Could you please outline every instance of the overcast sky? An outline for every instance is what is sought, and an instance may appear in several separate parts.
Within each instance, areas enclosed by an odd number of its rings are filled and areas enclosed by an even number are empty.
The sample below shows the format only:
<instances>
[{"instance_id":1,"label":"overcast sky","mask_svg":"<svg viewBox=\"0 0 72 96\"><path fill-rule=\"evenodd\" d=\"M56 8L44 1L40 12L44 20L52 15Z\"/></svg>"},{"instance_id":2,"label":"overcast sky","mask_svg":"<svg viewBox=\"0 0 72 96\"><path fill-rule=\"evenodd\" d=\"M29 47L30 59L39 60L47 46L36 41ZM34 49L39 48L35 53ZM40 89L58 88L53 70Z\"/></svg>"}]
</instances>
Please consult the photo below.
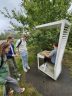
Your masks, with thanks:
<instances>
[{"instance_id":1,"label":"overcast sky","mask_svg":"<svg viewBox=\"0 0 72 96\"><path fill-rule=\"evenodd\" d=\"M20 8L21 0L0 0L0 10L4 10L3 9L5 6L9 11L9 13L12 9L16 8L16 10L20 10ZM9 21L9 19L5 18L0 12L0 32L4 30L5 29L6 29L10 26Z\"/></svg>"}]
</instances>

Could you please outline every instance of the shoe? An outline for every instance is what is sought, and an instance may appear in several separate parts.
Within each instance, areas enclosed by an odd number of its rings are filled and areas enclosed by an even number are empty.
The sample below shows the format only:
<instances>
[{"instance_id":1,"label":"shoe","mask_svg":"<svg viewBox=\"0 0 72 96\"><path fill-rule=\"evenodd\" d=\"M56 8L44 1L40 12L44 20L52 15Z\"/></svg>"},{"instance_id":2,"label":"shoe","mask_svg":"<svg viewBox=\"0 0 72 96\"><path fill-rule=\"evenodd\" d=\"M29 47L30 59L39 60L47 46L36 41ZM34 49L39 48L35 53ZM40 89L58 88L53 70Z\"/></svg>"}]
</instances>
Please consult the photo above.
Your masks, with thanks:
<instances>
[{"instance_id":1,"label":"shoe","mask_svg":"<svg viewBox=\"0 0 72 96\"><path fill-rule=\"evenodd\" d=\"M21 88L21 92L22 94L25 90L25 88Z\"/></svg>"},{"instance_id":2,"label":"shoe","mask_svg":"<svg viewBox=\"0 0 72 96\"><path fill-rule=\"evenodd\" d=\"M28 69L30 69L29 65L27 68Z\"/></svg>"},{"instance_id":3,"label":"shoe","mask_svg":"<svg viewBox=\"0 0 72 96\"><path fill-rule=\"evenodd\" d=\"M27 71L27 69L25 68L23 68L26 73Z\"/></svg>"}]
</instances>

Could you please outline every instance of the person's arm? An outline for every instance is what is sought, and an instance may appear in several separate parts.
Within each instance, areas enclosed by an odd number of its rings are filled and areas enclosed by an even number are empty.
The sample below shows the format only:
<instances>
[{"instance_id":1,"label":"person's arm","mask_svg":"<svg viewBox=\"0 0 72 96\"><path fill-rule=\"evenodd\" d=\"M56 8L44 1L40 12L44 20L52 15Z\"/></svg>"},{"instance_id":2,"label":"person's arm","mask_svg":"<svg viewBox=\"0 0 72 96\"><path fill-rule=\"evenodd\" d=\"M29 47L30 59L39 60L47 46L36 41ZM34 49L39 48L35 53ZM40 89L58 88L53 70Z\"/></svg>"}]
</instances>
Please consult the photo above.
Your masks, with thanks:
<instances>
[{"instance_id":1,"label":"person's arm","mask_svg":"<svg viewBox=\"0 0 72 96\"><path fill-rule=\"evenodd\" d=\"M56 51L54 50L52 50L47 57L50 57L54 55Z\"/></svg>"},{"instance_id":2,"label":"person's arm","mask_svg":"<svg viewBox=\"0 0 72 96\"><path fill-rule=\"evenodd\" d=\"M41 52L41 54L47 57L48 57L48 56L50 52L51 51L44 50L46 51Z\"/></svg>"},{"instance_id":3,"label":"person's arm","mask_svg":"<svg viewBox=\"0 0 72 96\"><path fill-rule=\"evenodd\" d=\"M44 56L49 58L50 57L49 54L45 54Z\"/></svg>"}]
</instances>

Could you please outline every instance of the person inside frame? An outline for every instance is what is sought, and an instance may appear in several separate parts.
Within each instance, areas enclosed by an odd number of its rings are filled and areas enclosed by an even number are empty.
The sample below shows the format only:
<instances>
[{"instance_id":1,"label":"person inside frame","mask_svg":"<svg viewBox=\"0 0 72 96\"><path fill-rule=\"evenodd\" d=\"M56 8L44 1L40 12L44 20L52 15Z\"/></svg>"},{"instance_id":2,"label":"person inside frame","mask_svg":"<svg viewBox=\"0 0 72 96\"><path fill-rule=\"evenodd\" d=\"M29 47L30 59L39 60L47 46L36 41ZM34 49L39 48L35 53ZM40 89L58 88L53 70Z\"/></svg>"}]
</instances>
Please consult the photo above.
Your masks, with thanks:
<instances>
[{"instance_id":1,"label":"person inside frame","mask_svg":"<svg viewBox=\"0 0 72 96\"><path fill-rule=\"evenodd\" d=\"M43 53L44 57L44 63L48 62L54 64L55 64L56 56L57 55L58 43L54 43L53 46L54 49L51 51L50 51Z\"/></svg>"}]
</instances>

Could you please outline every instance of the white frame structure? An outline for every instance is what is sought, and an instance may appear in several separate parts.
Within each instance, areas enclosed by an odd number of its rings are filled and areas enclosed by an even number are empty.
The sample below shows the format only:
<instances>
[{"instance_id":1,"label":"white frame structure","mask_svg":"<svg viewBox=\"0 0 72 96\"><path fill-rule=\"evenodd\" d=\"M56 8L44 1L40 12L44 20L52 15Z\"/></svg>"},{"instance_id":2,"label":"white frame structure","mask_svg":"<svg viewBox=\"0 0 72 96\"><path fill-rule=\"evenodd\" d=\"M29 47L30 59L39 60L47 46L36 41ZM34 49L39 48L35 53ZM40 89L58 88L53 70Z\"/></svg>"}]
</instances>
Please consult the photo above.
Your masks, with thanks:
<instances>
[{"instance_id":1,"label":"white frame structure","mask_svg":"<svg viewBox=\"0 0 72 96\"><path fill-rule=\"evenodd\" d=\"M36 26L36 29L49 28L60 27L60 35L58 45L57 55L56 58L55 65L53 66L49 64L50 65L46 64L38 65L40 64L39 60L40 58L44 58L44 56L42 56L42 55L38 53L37 55L38 69L40 70L52 78L52 79L57 80L57 79L59 76L61 72L62 68L62 63L61 65L62 61L62 60L64 52L68 38L70 30L70 26L71 26L70 22L68 20L64 19L65 20L62 20L54 22L49 23Z\"/></svg>"}]
</instances>

